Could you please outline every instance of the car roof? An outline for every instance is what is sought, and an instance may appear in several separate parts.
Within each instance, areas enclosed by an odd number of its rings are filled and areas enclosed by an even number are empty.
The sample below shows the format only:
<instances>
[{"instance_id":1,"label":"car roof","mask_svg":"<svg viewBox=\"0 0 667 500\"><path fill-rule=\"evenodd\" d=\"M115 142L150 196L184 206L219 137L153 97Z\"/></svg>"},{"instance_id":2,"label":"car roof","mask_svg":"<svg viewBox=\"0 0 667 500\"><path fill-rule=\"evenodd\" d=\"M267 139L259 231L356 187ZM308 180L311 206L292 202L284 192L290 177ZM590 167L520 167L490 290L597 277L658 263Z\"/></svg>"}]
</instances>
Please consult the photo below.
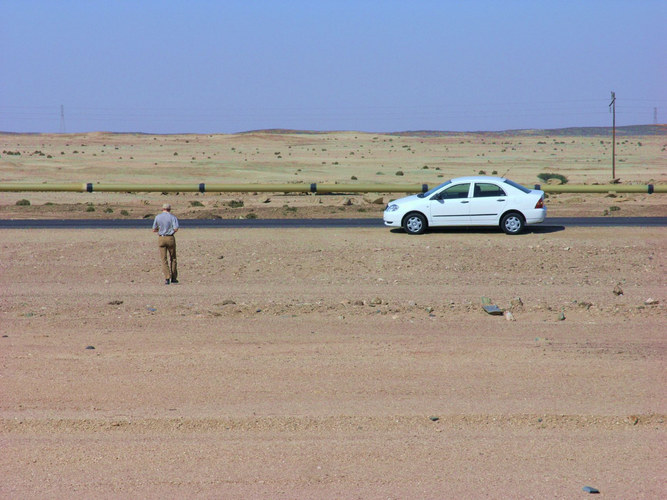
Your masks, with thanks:
<instances>
[{"instance_id":1,"label":"car roof","mask_svg":"<svg viewBox=\"0 0 667 500\"><path fill-rule=\"evenodd\" d=\"M451 178L451 182L479 182L488 181L503 182L507 179L501 177L489 176L477 175L479 176L467 176L455 178Z\"/></svg>"}]
</instances>

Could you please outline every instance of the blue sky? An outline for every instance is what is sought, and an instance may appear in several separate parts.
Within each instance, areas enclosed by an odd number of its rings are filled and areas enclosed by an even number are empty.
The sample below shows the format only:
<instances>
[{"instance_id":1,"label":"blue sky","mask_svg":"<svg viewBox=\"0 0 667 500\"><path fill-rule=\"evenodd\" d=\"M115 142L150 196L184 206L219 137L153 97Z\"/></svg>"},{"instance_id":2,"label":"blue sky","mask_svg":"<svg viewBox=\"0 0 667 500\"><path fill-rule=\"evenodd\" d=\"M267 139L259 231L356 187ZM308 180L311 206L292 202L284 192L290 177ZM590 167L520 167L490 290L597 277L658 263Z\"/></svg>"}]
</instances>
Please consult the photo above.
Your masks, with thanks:
<instances>
[{"instance_id":1,"label":"blue sky","mask_svg":"<svg viewBox=\"0 0 667 500\"><path fill-rule=\"evenodd\" d=\"M0 3L2 26L0 30L0 130L16 132L60 132L63 106L65 132L106 131L160 133L230 133L267 128L382 132L413 130L471 131L611 125L610 91L617 92L617 125L653 124L655 107L661 124L667 114L667 5L664 0L497 0L404 0L192 0L188 1L4 0Z\"/></svg>"}]
</instances>

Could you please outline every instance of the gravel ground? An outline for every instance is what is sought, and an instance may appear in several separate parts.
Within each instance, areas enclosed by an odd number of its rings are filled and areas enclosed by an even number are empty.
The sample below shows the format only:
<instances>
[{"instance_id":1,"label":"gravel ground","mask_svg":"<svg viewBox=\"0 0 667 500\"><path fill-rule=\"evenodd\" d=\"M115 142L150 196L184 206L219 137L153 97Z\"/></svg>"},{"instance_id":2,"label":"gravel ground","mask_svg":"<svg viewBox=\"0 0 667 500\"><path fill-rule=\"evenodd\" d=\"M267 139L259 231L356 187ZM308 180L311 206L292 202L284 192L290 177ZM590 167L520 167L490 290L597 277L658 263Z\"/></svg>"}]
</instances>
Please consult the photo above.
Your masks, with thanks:
<instances>
[{"instance_id":1,"label":"gravel ground","mask_svg":"<svg viewBox=\"0 0 667 500\"><path fill-rule=\"evenodd\" d=\"M153 233L139 230L3 230L0 279L0 447L1 498L181 497L218 498L423 498L466 497L577 498L591 485L610 498L656 498L665 496L665 249L665 228L576 228L511 237L488 231L440 231L416 237L381 228L345 230L195 230L178 232L180 285L163 286ZM480 308L483 295L512 315L491 317Z\"/></svg>"}]
</instances>

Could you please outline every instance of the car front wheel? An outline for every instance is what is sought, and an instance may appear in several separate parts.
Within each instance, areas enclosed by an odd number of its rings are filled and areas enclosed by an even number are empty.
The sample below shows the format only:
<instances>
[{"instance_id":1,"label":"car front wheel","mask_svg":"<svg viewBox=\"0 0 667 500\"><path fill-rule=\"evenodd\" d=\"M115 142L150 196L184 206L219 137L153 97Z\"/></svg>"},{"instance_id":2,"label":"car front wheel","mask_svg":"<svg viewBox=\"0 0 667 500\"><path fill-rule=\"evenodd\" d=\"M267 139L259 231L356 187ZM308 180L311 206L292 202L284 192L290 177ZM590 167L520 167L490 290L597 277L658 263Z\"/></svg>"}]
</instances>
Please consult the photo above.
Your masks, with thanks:
<instances>
[{"instance_id":1,"label":"car front wheel","mask_svg":"<svg viewBox=\"0 0 667 500\"><path fill-rule=\"evenodd\" d=\"M427 227L427 223L426 219L422 214L418 213L410 213L404 218L403 223L403 227L405 231L409 234L416 235L424 233Z\"/></svg>"},{"instance_id":2,"label":"car front wheel","mask_svg":"<svg viewBox=\"0 0 667 500\"><path fill-rule=\"evenodd\" d=\"M517 213L509 213L502 217L501 224L500 224L503 231L507 234L512 235L521 233L525 227L525 221L521 215Z\"/></svg>"}]
</instances>

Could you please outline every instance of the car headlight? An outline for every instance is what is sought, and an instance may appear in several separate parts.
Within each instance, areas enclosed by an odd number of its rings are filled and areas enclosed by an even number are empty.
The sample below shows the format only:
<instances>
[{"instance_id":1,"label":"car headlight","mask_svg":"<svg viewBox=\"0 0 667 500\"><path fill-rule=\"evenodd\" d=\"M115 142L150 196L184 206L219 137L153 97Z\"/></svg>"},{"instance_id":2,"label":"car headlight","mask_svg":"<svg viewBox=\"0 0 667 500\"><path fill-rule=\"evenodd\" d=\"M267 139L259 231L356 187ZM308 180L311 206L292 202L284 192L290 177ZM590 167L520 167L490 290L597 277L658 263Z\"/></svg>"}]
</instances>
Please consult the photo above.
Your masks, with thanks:
<instances>
[{"instance_id":1,"label":"car headlight","mask_svg":"<svg viewBox=\"0 0 667 500\"><path fill-rule=\"evenodd\" d=\"M385 210L385 211L390 212L396 211L399 208L397 204L389 204Z\"/></svg>"}]
</instances>

